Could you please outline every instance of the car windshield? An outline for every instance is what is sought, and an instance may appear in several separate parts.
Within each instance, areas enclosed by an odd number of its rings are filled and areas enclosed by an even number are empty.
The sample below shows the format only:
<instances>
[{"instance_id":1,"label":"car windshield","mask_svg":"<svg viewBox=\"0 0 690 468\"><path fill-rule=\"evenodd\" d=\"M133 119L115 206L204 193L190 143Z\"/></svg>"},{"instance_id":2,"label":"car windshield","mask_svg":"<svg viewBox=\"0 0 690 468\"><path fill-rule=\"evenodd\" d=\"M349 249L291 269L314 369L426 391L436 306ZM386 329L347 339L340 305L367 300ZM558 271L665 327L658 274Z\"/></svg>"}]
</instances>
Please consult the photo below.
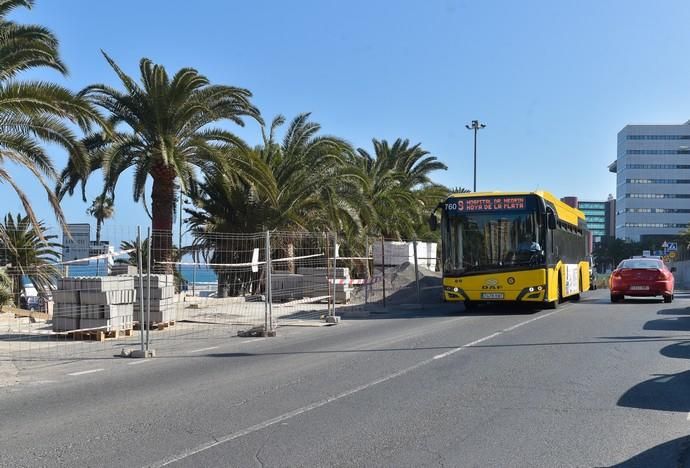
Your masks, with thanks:
<instances>
[{"instance_id":1,"label":"car windshield","mask_svg":"<svg viewBox=\"0 0 690 468\"><path fill-rule=\"evenodd\" d=\"M663 269L663 264L660 260L646 259L629 259L623 261L619 264L618 269Z\"/></svg>"}]
</instances>

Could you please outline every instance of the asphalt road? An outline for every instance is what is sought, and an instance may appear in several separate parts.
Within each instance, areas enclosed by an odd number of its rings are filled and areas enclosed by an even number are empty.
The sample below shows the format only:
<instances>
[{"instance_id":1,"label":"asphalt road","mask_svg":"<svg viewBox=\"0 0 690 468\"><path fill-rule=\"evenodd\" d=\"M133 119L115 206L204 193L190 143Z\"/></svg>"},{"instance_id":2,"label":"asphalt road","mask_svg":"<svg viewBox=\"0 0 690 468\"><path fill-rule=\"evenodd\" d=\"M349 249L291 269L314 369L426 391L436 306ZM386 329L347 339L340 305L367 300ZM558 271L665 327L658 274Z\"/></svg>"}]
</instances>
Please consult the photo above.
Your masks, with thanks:
<instances>
[{"instance_id":1,"label":"asphalt road","mask_svg":"<svg viewBox=\"0 0 690 468\"><path fill-rule=\"evenodd\" d=\"M107 356L27 369L19 373L20 384L0 389L0 466L201 466L449 466L551 467L570 466L676 467L682 460L690 427L690 298L679 297L672 305L650 300L609 305L605 291L595 291L578 303L566 303L555 311L532 312L513 309L480 308L470 315L450 309L392 312L327 328L284 328L275 339L209 339L203 348L190 348L194 342L180 342L180 348L145 362Z\"/></svg>"}]
</instances>

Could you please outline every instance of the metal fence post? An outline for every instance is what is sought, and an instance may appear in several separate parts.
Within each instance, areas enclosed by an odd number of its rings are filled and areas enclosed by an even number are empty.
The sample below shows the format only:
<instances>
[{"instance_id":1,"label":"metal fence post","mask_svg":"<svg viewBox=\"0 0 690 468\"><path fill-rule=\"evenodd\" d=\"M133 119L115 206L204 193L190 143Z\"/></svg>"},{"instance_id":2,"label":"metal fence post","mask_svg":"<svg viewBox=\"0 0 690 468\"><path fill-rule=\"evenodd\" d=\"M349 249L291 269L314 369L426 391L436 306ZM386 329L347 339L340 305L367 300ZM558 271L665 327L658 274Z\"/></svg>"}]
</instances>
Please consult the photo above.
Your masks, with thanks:
<instances>
[{"instance_id":1,"label":"metal fence post","mask_svg":"<svg viewBox=\"0 0 690 468\"><path fill-rule=\"evenodd\" d=\"M148 351L150 342L149 334L150 324L151 300L151 272L152 258L151 254L152 242L152 234L150 226L148 229L147 264L147 296L146 317L146 351Z\"/></svg>"},{"instance_id":2,"label":"metal fence post","mask_svg":"<svg viewBox=\"0 0 690 468\"><path fill-rule=\"evenodd\" d=\"M417 241L416 236L413 241L414 268L415 274L415 280L417 296L417 303L421 305L421 294L419 278L418 257Z\"/></svg>"},{"instance_id":3,"label":"metal fence post","mask_svg":"<svg viewBox=\"0 0 690 468\"><path fill-rule=\"evenodd\" d=\"M369 240L367 235L365 242L365 248L366 268L366 272L365 295L365 304L368 304L368 298L371 276L370 272L369 253Z\"/></svg>"},{"instance_id":4,"label":"metal fence post","mask_svg":"<svg viewBox=\"0 0 690 468\"><path fill-rule=\"evenodd\" d=\"M264 331L268 330L268 313L269 295L269 285L268 260L270 253L270 244L269 233L268 230L265 234L264 245L265 253L264 276L265 285L264 290L264 311L265 315L264 322Z\"/></svg>"},{"instance_id":5,"label":"metal fence post","mask_svg":"<svg viewBox=\"0 0 690 468\"><path fill-rule=\"evenodd\" d=\"M386 290L385 285L386 287L385 268L385 243L384 238L385 237L381 236L381 245L382 275L382 279L383 301L383 306L385 309L386 305Z\"/></svg>"},{"instance_id":6,"label":"metal fence post","mask_svg":"<svg viewBox=\"0 0 690 468\"><path fill-rule=\"evenodd\" d=\"M331 301L333 297L334 285L329 275L330 271L330 257L329 250L328 233L323 231L324 241L324 249L326 257L325 269L325 273L327 282L327 292L328 296L327 307L327 312L326 316L329 317L331 314Z\"/></svg>"},{"instance_id":7,"label":"metal fence post","mask_svg":"<svg viewBox=\"0 0 690 468\"><path fill-rule=\"evenodd\" d=\"M266 312L266 321L264 329L264 336L272 336L273 331L272 308L272 277L271 272L272 268L271 257L270 231L266 231L266 239L265 244L266 254L265 252L266 260L266 278L267 290L266 299L267 303Z\"/></svg>"},{"instance_id":8,"label":"metal fence post","mask_svg":"<svg viewBox=\"0 0 690 468\"><path fill-rule=\"evenodd\" d=\"M139 306L140 314L139 313L140 326L141 352L145 353L144 332L143 326L145 319L144 299L143 278L143 270L142 251L141 228L139 225L137 228L137 265L139 285Z\"/></svg>"},{"instance_id":9,"label":"metal fence post","mask_svg":"<svg viewBox=\"0 0 690 468\"><path fill-rule=\"evenodd\" d=\"M334 238L333 245L334 249L333 262L333 305L330 317L335 317L336 302L337 294L337 280L336 282L337 274L337 260L338 254L337 233L334 233Z\"/></svg>"}]
</instances>

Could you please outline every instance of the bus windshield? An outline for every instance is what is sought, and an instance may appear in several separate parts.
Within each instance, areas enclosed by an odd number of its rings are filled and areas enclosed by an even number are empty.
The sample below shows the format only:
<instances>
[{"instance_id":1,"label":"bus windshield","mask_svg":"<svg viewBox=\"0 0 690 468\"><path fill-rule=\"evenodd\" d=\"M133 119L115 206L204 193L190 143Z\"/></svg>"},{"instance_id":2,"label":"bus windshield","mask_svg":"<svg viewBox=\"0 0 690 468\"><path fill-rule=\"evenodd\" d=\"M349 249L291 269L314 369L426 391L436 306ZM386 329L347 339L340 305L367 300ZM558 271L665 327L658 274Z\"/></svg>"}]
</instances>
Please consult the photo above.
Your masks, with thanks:
<instances>
[{"instance_id":1,"label":"bus windshield","mask_svg":"<svg viewBox=\"0 0 690 468\"><path fill-rule=\"evenodd\" d=\"M443 268L444 274L455 275L475 271L500 270L529 266L539 266L544 264L545 237L539 215L536 210L522 211L456 214L444 217L443 233L444 243L448 248L444 250L445 255Z\"/></svg>"}]
</instances>

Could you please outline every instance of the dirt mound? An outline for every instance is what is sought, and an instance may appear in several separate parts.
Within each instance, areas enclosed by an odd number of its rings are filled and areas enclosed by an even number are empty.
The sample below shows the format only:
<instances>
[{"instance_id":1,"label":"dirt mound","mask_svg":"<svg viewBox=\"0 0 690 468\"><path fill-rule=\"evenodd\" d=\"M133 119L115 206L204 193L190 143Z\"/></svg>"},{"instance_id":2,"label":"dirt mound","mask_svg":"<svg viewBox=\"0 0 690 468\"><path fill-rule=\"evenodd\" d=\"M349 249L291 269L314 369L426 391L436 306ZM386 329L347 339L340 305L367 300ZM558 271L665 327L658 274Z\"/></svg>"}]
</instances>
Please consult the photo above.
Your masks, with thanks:
<instances>
[{"instance_id":1,"label":"dirt mound","mask_svg":"<svg viewBox=\"0 0 690 468\"><path fill-rule=\"evenodd\" d=\"M417 303L417 287L415 281L415 270L413 264L406 262L396 267L386 267L385 274L386 304L408 304ZM442 273L432 271L420 266L418 270L418 278L420 290L420 302L426 304L441 303ZM371 286L368 292L369 303L381 303L383 298L383 283L379 281ZM365 292L364 287L357 287L352 291L352 303L365 303ZM375 277L383 274L379 266L375 272Z\"/></svg>"}]
</instances>

